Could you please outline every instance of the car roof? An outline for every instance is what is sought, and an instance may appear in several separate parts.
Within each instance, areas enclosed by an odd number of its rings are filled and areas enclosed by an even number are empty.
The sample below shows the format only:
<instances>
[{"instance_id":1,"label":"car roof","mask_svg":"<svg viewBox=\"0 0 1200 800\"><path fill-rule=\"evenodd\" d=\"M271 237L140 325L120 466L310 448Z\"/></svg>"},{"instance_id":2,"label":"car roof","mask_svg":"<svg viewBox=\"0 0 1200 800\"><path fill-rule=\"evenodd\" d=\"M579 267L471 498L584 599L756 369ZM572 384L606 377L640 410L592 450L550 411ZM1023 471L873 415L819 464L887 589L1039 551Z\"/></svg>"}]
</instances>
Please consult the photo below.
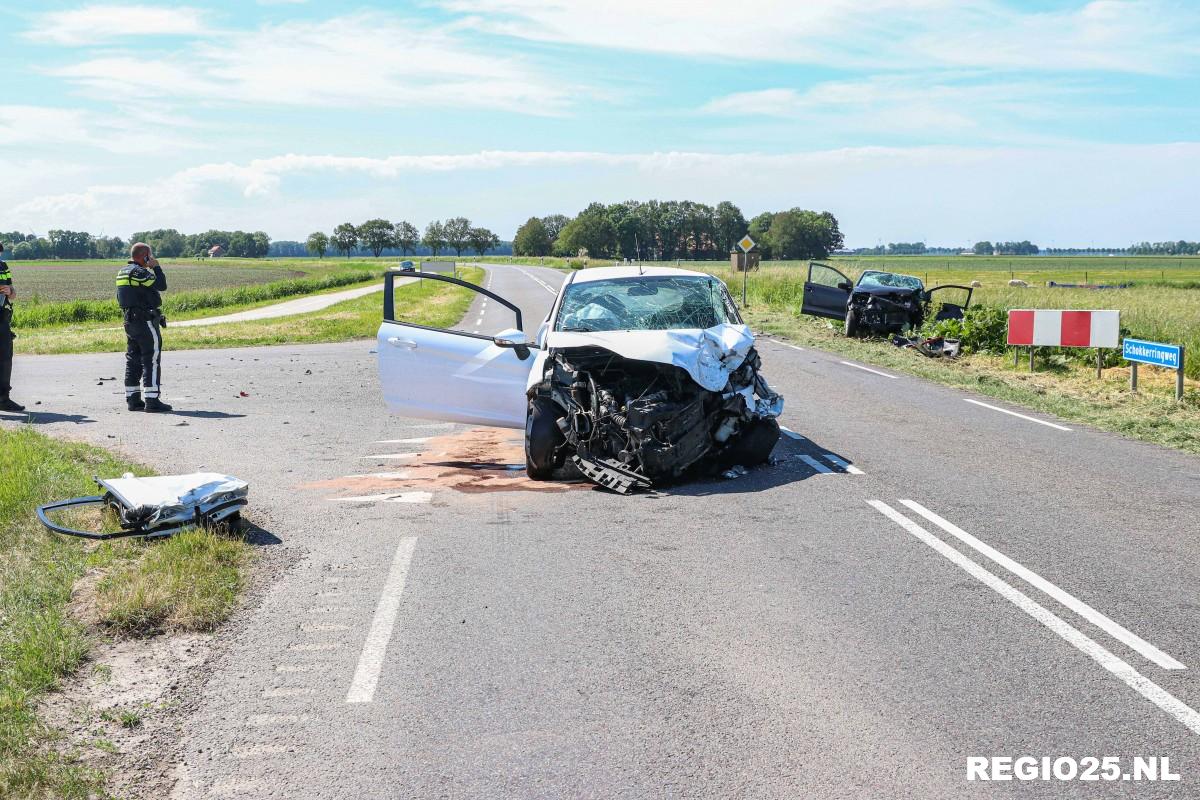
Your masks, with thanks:
<instances>
[{"instance_id":1,"label":"car roof","mask_svg":"<svg viewBox=\"0 0 1200 800\"><path fill-rule=\"evenodd\" d=\"M664 267L648 265L633 265L628 266L594 267L583 269L574 273L573 282L577 283L611 279L646 277L697 277L706 278L713 277L706 273L669 267Z\"/></svg>"}]
</instances>

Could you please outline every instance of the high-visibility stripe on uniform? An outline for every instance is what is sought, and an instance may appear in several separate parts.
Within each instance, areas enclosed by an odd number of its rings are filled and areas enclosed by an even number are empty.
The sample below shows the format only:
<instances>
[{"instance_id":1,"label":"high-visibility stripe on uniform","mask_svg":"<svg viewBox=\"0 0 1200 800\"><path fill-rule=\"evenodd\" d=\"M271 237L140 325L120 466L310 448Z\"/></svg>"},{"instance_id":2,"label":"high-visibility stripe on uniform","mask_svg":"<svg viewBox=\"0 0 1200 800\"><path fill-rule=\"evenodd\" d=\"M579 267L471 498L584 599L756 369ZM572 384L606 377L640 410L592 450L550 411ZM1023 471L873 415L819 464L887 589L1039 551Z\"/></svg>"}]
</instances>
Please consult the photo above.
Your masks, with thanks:
<instances>
[{"instance_id":1,"label":"high-visibility stripe on uniform","mask_svg":"<svg viewBox=\"0 0 1200 800\"><path fill-rule=\"evenodd\" d=\"M147 398L158 398L160 393L159 380L159 373L161 353L161 340L159 331L156 325L151 321L147 321L146 323L150 331L154 346L151 377L150 384L143 387L144 396Z\"/></svg>"},{"instance_id":2,"label":"high-visibility stripe on uniform","mask_svg":"<svg viewBox=\"0 0 1200 800\"><path fill-rule=\"evenodd\" d=\"M155 282L156 278L153 274L146 278L136 278L126 270L121 270L116 277L116 284L118 287L123 286L131 286L152 287Z\"/></svg>"}]
</instances>

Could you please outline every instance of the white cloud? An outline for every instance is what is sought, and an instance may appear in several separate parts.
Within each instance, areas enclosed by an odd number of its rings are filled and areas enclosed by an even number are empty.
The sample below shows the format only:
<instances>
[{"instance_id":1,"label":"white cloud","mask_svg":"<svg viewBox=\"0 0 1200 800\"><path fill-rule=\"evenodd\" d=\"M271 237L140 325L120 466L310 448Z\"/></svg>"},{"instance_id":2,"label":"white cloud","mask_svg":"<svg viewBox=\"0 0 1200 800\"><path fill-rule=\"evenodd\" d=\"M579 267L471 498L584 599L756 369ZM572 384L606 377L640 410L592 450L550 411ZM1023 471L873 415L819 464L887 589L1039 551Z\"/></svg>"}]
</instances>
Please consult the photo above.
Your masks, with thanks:
<instances>
[{"instance_id":1,"label":"white cloud","mask_svg":"<svg viewBox=\"0 0 1200 800\"><path fill-rule=\"evenodd\" d=\"M195 147L195 142L177 134L174 130L191 124L184 115L172 115L168 120L136 108L120 109L104 115L78 109L25 105L1 105L0 110L0 146L18 146L28 149L60 148L65 145L70 146L92 147L113 153L140 154L172 152Z\"/></svg>"},{"instance_id":2,"label":"white cloud","mask_svg":"<svg viewBox=\"0 0 1200 800\"><path fill-rule=\"evenodd\" d=\"M473 23L486 30L527 39L716 59L814 63L838 68L875 67L884 69L953 66L1047 70L1113 70L1140 73L1168 72L1200 61L1200 16L1194 7L1165 0L1097 0L1047 12L1026 11L999 0L745 0L734 4L723 0L605 0L441 0L443 8L478 15Z\"/></svg>"},{"instance_id":3,"label":"white cloud","mask_svg":"<svg viewBox=\"0 0 1200 800\"><path fill-rule=\"evenodd\" d=\"M162 226L193 230L224 226L266 230L278 238L296 238L343 221L377 216L418 221L462 213L506 236L531 213L576 212L592 200L611 202L632 198L687 198L711 203L730 198L748 214L798 205L834 211L853 246L879 240L961 244L985 238L1029 238L1044 245L1177 238L1192 227L1194 210L1200 202L1200 142L1164 145L1076 145L1069 147L868 147L786 154L677 152L611 153L588 151L486 151L457 155L371 157L286 155L241 163L213 163L190 168L145 185L99 184L82 191L34 197L0 214L18 227L65 227L117 231ZM322 176L319 196L289 184L289 177Z\"/></svg>"},{"instance_id":4,"label":"white cloud","mask_svg":"<svg viewBox=\"0 0 1200 800\"><path fill-rule=\"evenodd\" d=\"M99 97L117 96L224 104L280 105L324 108L372 106L423 109L438 107L499 109L532 114L552 114L565 106L572 87L539 75L518 56L473 50L456 39L452 31L424 26L391 15L371 13L341 17L319 22L289 22L247 32L229 31L172 54L155 56L105 55L54 69L49 72L92 90Z\"/></svg>"},{"instance_id":5,"label":"white cloud","mask_svg":"<svg viewBox=\"0 0 1200 800\"><path fill-rule=\"evenodd\" d=\"M37 17L33 28L24 34L28 38L60 45L77 46L124 40L132 48L136 47L139 37L172 35L179 36L195 36L205 33L204 14L201 10L184 6L167 8L144 5L89 5L77 9L44 13Z\"/></svg>"},{"instance_id":6,"label":"white cloud","mask_svg":"<svg viewBox=\"0 0 1200 800\"><path fill-rule=\"evenodd\" d=\"M979 81L977 75L902 74L818 83L802 92L786 87L735 93L712 99L699 111L733 121L748 117L765 117L805 122L829 130L943 136L971 133L975 141L1001 139L1009 142L1027 135L1014 133L1014 124L1033 117L1043 120L1053 115L1076 116L1088 110L1077 101L1092 89L1081 84L1024 80Z\"/></svg>"}]
</instances>

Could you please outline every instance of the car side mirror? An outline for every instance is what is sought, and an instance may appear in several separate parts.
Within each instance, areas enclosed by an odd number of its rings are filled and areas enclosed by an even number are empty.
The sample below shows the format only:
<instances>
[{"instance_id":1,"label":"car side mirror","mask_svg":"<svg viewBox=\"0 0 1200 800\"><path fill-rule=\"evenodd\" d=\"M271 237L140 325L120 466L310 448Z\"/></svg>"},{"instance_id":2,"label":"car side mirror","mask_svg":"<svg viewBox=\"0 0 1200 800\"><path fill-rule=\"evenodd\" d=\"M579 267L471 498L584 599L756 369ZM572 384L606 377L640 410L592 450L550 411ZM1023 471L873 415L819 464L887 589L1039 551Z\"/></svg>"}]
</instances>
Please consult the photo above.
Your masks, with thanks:
<instances>
[{"instance_id":1,"label":"car side mirror","mask_svg":"<svg viewBox=\"0 0 1200 800\"><path fill-rule=\"evenodd\" d=\"M853 287L851 283L847 281L842 281L837 284L837 288L846 291L851 291Z\"/></svg>"},{"instance_id":2,"label":"car side mirror","mask_svg":"<svg viewBox=\"0 0 1200 800\"><path fill-rule=\"evenodd\" d=\"M494 337L493 341L496 346L501 348L514 350L520 360L524 360L530 357L530 348L523 332L522 331L506 331Z\"/></svg>"}]
</instances>

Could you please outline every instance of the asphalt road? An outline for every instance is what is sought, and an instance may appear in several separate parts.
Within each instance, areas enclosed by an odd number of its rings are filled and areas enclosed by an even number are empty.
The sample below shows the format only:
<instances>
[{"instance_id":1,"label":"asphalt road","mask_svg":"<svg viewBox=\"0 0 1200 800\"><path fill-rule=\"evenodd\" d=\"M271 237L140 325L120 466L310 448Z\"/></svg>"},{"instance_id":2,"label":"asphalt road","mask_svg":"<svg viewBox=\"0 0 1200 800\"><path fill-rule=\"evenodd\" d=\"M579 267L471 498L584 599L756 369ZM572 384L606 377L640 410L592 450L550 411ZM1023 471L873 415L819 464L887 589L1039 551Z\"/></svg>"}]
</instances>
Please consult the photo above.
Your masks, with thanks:
<instances>
[{"instance_id":1,"label":"asphalt road","mask_svg":"<svg viewBox=\"0 0 1200 800\"><path fill-rule=\"evenodd\" d=\"M119 380L119 355L18 358L17 396L40 401L35 420L44 430L119 447L163 470L220 469L250 480L253 507L292 565L238 622L182 733L177 798L611 797L898 798L1200 796L1200 599L1199 460L1030 412L1020 418L976 403L1025 412L914 378L858 368L836 355L760 340L766 375L787 400L783 421L793 433L776 450L777 463L737 479L704 481L636 497L530 483L508 465L518 460L520 435L390 418L382 407L370 343L167 353L163 394L182 411L162 416L126 413ZM1120 756L1128 772L1135 756L1167 757L1180 782L978 782L965 779L971 756ZM540 319L562 274L530 267L496 267L491 287ZM498 306L479 303L464 321L471 330L504 327Z\"/></svg>"}]
</instances>

